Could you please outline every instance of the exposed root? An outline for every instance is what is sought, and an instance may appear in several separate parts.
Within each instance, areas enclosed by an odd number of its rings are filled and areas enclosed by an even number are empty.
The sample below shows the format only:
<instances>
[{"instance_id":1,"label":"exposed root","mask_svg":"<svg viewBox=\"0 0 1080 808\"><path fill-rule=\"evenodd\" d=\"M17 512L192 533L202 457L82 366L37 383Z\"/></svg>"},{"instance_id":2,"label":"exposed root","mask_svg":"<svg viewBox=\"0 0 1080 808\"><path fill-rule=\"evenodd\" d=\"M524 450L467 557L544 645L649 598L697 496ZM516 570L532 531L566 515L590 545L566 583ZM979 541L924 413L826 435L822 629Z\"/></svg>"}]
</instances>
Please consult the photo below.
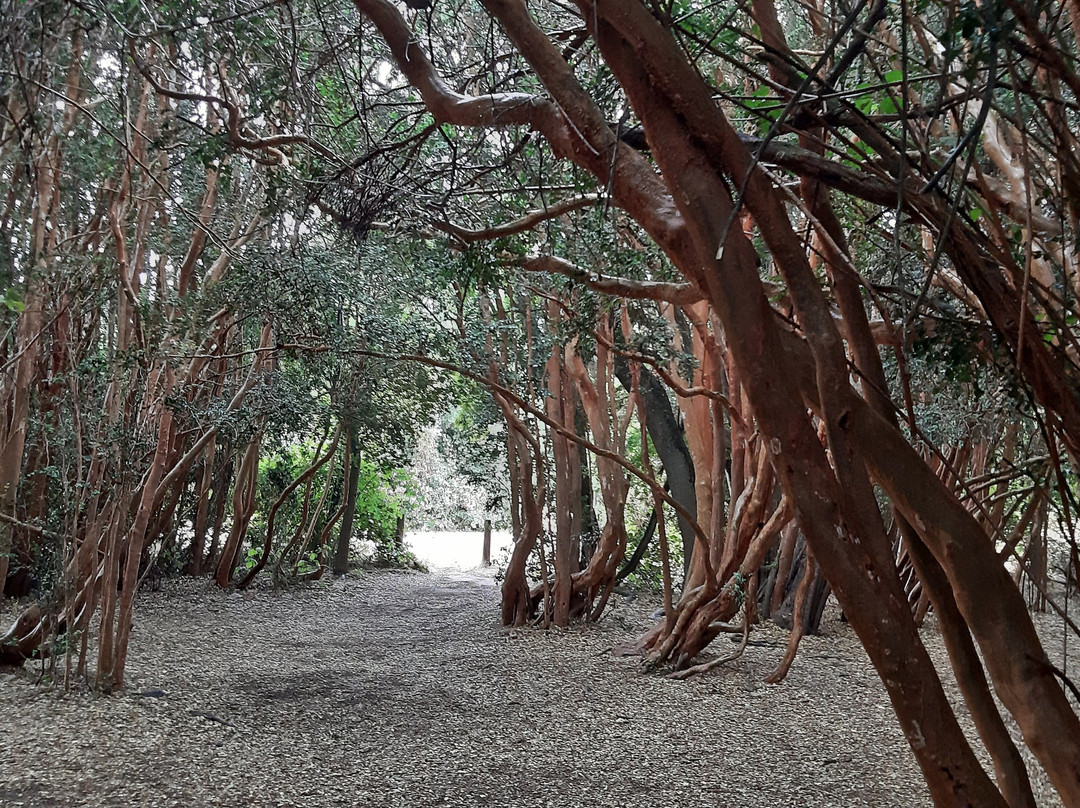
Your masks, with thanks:
<instances>
[{"instance_id":1,"label":"exposed root","mask_svg":"<svg viewBox=\"0 0 1080 808\"><path fill-rule=\"evenodd\" d=\"M807 563L803 578L800 582L797 590L792 629L785 655L777 667L764 681L769 684L775 684L780 682L785 678L793 663L802 637L805 630L805 610L807 597L817 573L817 566L808 546L807 551Z\"/></svg>"},{"instance_id":2,"label":"exposed root","mask_svg":"<svg viewBox=\"0 0 1080 808\"><path fill-rule=\"evenodd\" d=\"M20 666L28 659L38 656L44 639L47 616L39 605L35 604L24 610L0 638L0 664Z\"/></svg>"},{"instance_id":3,"label":"exposed root","mask_svg":"<svg viewBox=\"0 0 1080 808\"><path fill-rule=\"evenodd\" d=\"M745 610L741 630L742 634L740 643L731 654L694 666L668 674L667 678L677 680L684 680L692 676L707 672L715 668L733 661L741 657L747 647L750 630L750 623L749 616Z\"/></svg>"}]
</instances>

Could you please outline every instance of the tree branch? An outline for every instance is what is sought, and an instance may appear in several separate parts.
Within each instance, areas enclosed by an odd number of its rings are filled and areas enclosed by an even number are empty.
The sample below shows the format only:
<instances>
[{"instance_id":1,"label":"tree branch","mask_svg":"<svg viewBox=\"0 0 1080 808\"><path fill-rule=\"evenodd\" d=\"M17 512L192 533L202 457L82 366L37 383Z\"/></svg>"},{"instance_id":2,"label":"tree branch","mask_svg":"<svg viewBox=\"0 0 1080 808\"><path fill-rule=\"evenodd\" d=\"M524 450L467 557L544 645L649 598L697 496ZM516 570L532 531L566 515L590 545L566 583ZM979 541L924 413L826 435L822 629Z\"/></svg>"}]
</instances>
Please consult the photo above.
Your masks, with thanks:
<instances>
[{"instance_id":1,"label":"tree branch","mask_svg":"<svg viewBox=\"0 0 1080 808\"><path fill-rule=\"evenodd\" d=\"M514 235L530 230L543 222L573 211L593 206L601 197L597 194L588 194L561 200L546 207L530 211L520 218L511 222L478 230L467 229L445 221L435 221L432 226L436 229L448 234L467 244Z\"/></svg>"},{"instance_id":2,"label":"tree branch","mask_svg":"<svg viewBox=\"0 0 1080 808\"><path fill-rule=\"evenodd\" d=\"M530 258L513 260L508 263L528 271L562 275L578 281L597 291L629 299L645 299L669 302L678 305L688 305L703 300L704 296L697 287L689 283L671 283L652 281L640 281L609 276L582 268L564 259L549 255L540 255Z\"/></svg>"}]
</instances>

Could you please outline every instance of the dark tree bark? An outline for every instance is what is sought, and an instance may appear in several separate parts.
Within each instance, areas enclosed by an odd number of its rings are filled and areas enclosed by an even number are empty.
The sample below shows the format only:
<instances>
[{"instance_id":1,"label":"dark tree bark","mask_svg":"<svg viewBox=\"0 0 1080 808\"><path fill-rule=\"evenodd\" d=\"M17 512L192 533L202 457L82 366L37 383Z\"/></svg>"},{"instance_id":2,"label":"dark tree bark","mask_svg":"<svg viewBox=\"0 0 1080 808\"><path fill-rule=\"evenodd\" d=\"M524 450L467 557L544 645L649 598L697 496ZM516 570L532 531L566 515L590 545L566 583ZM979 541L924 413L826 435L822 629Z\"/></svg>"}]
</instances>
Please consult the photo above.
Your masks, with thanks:
<instances>
[{"instance_id":1,"label":"dark tree bark","mask_svg":"<svg viewBox=\"0 0 1080 808\"><path fill-rule=\"evenodd\" d=\"M620 569L615 578L617 583L625 579L637 569L647 553L650 544L656 531L658 522L657 511L655 507L650 511L650 515L643 533L630 557Z\"/></svg>"},{"instance_id":2,"label":"dark tree bark","mask_svg":"<svg viewBox=\"0 0 1080 808\"><path fill-rule=\"evenodd\" d=\"M354 425L346 423L346 440L349 446L352 461L349 468L340 530L332 563L332 573L336 576L344 576L348 570L349 555L354 523L360 473L361 469L360 447Z\"/></svg>"},{"instance_id":3,"label":"dark tree bark","mask_svg":"<svg viewBox=\"0 0 1080 808\"><path fill-rule=\"evenodd\" d=\"M689 513L696 514L697 508L693 462L681 427L678 422L664 386L653 372L642 366L640 384L642 402L646 412L646 428L667 477L667 486L673 498L683 506ZM683 562L684 574L689 568L695 544L694 528L680 515L678 523L683 549ZM615 374L625 389L631 389L631 377L628 359L620 356L615 359Z\"/></svg>"},{"instance_id":4,"label":"dark tree bark","mask_svg":"<svg viewBox=\"0 0 1080 808\"><path fill-rule=\"evenodd\" d=\"M195 508L194 533L190 549L191 555L187 571L188 575L197 576L201 575L206 542L207 524L210 511L214 464L216 447L216 440L211 440L199 467L195 492Z\"/></svg>"}]
</instances>

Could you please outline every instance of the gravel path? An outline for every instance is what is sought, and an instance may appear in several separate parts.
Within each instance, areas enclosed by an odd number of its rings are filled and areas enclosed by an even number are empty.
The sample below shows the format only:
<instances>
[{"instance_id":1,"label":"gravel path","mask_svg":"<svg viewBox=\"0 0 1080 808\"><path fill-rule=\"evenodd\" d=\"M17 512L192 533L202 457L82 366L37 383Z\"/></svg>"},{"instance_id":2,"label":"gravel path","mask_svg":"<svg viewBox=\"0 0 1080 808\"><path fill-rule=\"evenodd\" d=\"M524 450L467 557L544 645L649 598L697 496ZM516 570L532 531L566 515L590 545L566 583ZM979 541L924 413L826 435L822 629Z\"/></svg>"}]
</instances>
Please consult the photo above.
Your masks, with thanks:
<instances>
[{"instance_id":1,"label":"gravel path","mask_svg":"<svg viewBox=\"0 0 1080 808\"><path fill-rule=\"evenodd\" d=\"M621 597L601 624L562 631L507 631L497 625L497 587L490 578L466 572L373 573L286 592L225 593L193 580L168 584L168 590L140 597L125 692L111 697L37 687L35 669L0 674L0 806L466 806L575 807L614 806L782 808L786 806L861 806L913 808L930 802L880 684L847 628L830 622L824 637L806 638L788 681L777 687L760 683L782 655L785 633L763 627L739 663L685 683L640 674L635 660L612 658L611 646L635 637L656 605L644 598Z\"/></svg>"}]
</instances>

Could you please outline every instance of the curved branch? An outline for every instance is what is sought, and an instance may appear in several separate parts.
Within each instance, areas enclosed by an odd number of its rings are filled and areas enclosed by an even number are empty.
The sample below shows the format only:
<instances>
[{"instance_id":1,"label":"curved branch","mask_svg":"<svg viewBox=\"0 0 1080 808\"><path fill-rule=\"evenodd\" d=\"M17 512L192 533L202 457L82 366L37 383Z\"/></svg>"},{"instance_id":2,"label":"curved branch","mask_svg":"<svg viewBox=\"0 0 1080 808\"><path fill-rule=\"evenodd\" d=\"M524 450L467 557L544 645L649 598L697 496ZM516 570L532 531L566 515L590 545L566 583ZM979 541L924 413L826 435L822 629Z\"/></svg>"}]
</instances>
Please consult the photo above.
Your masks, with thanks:
<instances>
[{"instance_id":1,"label":"curved branch","mask_svg":"<svg viewBox=\"0 0 1080 808\"><path fill-rule=\"evenodd\" d=\"M445 221L432 223L434 228L450 235L467 244L510 236L530 230L543 222L573 211L592 206L602 198L597 194L586 194L581 196L564 199L546 207L530 211L518 219L510 222L478 230L467 229Z\"/></svg>"},{"instance_id":2,"label":"curved branch","mask_svg":"<svg viewBox=\"0 0 1080 808\"><path fill-rule=\"evenodd\" d=\"M468 97L449 88L419 46L405 19L389 0L354 0L355 7L378 27L404 77L419 91L426 107L438 122L470 127L526 125L543 134L557 157L569 159L606 182L614 203L640 217L665 248L689 244L685 223L668 190L650 162L631 147L619 142L601 110L583 88L559 50L532 19L524 4L513 0L482 0L486 9L503 22L509 36L543 82L552 99L521 93L504 93Z\"/></svg>"},{"instance_id":3,"label":"curved branch","mask_svg":"<svg viewBox=\"0 0 1080 808\"><path fill-rule=\"evenodd\" d=\"M154 76L150 65L140 59L135 49L135 42L131 40L128 48L129 54L136 68L159 95L176 100L204 103L225 109L227 113L227 128L230 142L234 147L255 151L268 152L273 164L280 164L285 158L279 147L297 144L306 146L322 156L335 162L342 162L331 150L309 136L301 134L283 134L266 137L249 137L241 130L243 117L238 101L228 87L223 72L220 79L229 99L205 93L196 93L172 89L163 84Z\"/></svg>"},{"instance_id":4,"label":"curved branch","mask_svg":"<svg viewBox=\"0 0 1080 808\"><path fill-rule=\"evenodd\" d=\"M614 277L587 270L559 257L548 255L540 255L530 258L511 261L509 265L518 266L527 271L559 274L580 282L599 292L630 299L645 299L669 302L678 305L688 305L704 300L703 294L694 284L634 280Z\"/></svg>"},{"instance_id":5,"label":"curved branch","mask_svg":"<svg viewBox=\"0 0 1080 808\"><path fill-rule=\"evenodd\" d=\"M456 92L445 83L416 40L406 21L394 5L386 0L353 0L357 9L374 23L386 42L399 68L411 85L419 91L426 107L438 122L472 127L526 125L539 129L549 136L555 134L558 140L565 141L569 133L564 116L552 102L539 96L513 92L471 96Z\"/></svg>"}]
</instances>

